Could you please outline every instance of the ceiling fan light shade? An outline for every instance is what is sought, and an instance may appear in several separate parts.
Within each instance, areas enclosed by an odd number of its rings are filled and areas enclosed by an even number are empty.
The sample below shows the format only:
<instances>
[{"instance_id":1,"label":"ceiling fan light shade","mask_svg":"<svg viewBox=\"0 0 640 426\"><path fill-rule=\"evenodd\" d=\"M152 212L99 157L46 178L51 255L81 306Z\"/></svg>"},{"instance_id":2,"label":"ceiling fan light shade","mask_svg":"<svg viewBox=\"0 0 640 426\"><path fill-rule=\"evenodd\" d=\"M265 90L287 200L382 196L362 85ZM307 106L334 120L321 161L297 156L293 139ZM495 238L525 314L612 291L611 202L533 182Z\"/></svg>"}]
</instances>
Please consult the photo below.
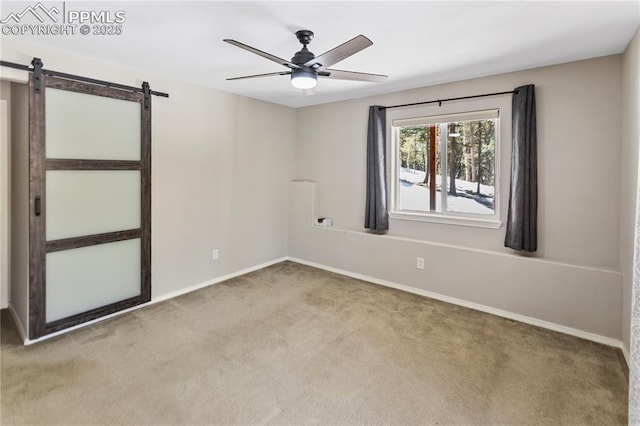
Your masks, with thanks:
<instances>
[{"instance_id":1,"label":"ceiling fan light shade","mask_svg":"<svg viewBox=\"0 0 640 426\"><path fill-rule=\"evenodd\" d=\"M301 69L297 70L293 70L291 76L291 83L293 87L300 89L311 89L315 87L317 82L317 75L315 72L308 70Z\"/></svg>"}]
</instances>

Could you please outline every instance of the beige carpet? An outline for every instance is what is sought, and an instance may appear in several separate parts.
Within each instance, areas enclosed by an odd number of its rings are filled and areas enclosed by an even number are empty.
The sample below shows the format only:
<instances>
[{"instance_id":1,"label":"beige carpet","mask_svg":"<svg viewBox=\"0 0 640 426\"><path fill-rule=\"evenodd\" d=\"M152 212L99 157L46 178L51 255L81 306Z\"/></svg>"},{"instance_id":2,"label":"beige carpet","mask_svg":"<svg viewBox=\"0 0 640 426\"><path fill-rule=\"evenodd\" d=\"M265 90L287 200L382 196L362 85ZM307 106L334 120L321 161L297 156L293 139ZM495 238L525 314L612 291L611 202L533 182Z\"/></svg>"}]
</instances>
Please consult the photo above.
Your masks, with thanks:
<instances>
[{"instance_id":1,"label":"beige carpet","mask_svg":"<svg viewBox=\"0 0 640 426\"><path fill-rule=\"evenodd\" d=\"M21 346L12 321L4 310L1 327L1 419L3 424L461 424L626 424L628 384L616 349L591 342L289 262L286 262L29 347Z\"/></svg>"}]
</instances>

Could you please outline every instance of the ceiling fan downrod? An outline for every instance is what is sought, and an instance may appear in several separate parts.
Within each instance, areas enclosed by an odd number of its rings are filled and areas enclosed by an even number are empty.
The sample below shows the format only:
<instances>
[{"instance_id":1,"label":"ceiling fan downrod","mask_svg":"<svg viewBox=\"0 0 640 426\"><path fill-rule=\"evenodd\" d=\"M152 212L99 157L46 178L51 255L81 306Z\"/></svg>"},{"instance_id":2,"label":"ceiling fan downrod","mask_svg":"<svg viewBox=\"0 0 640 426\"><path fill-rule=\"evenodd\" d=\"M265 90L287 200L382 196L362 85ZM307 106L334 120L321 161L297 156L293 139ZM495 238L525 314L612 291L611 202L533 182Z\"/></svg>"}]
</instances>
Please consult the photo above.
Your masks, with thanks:
<instances>
[{"instance_id":1,"label":"ceiling fan downrod","mask_svg":"<svg viewBox=\"0 0 640 426\"><path fill-rule=\"evenodd\" d=\"M298 30L295 34L299 41L303 46L301 50L295 53L291 60L292 63L302 66L306 63L314 59L315 55L310 51L308 50L307 45L313 40L314 34L311 30Z\"/></svg>"}]
</instances>

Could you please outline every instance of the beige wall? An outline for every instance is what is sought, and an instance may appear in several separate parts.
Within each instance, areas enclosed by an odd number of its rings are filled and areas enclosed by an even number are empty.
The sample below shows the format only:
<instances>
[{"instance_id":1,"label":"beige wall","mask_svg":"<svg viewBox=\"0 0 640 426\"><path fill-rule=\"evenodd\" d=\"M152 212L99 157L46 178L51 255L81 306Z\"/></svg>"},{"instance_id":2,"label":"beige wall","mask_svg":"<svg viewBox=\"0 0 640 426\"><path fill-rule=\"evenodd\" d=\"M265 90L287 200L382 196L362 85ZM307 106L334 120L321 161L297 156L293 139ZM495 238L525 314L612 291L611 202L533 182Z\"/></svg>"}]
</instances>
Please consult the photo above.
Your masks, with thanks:
<instances>
[{"instance_id":1,"label":"beige wall","mask_svg":"<svg viewBox=\"0 0 640 426\"><path fill-rule=\"evenodd\" d=\"M11 155L11 189L10 212L11 223L10 240L10 303L20 323L18 326L23 334L28 333L29 307L29 219L30 215L29 208L29 133L28 128L29 114L27 85L18 83L11 83Z\"/></svg>"},{"instance_id":2,"label":"beige wall","mask_svg":"<svg viewBox=\"0 0 640 426\"><path fill-rule=\"evenodd\" d=\"M137 86L145 80L150 82L152 89L170 93L170 98L153 97L152 144L152 298L160 298L241 270L285 257L287 252L287 183L293 176L293 153L295 113L292 109L165 78L120 66L79 57L2 38L2 60L28 64L34 56L42 58L46 68ZM220 249L220 259L212 260L212 249ZM27 78L26 72L19 75L10 70L12 78Z\"/></svg>"},{"instance_id":3,"label":"beige wall","mask_svg":"<svg viewBox=\"0 0 640 426\"><path fill-rule=\"evenodd\" d=\"M621 312L622 308L621 279L618 268L620 196L619 188L621 91L620 82L622 58L617 55L597 59L541 68L379 96L299 109L297 113L296 178L317 181L316 213L334 218L334 230L349 230L357 233L328 232L315 228L302 232L295 220L290 220L290 255L332 267L550 322L615 339L622 338ZM539 253L533 258L522 257L503 247L505 227L495 230L391 219L389 236L410 239L415 241L358 235L363 229L365 186L365 149L368 105L389 105L507 90L529 83L536 84L538 125L539 193ZM508 161L503 163L501 182L504 197L509 182ZM416 256L425 256L425 271L415 269ZM502 221L506 218L506 208L502 208Z\"/></svg>"},{"instance_id":4,"label":"beige wall","mask_svg":"<svg viewBox=\"0 0 640 426\"><path fill-rule=\"evenodd\" d=\"M292 176L293 132L295 128L295 113L291 109L187 84L163 81L156 78L151 83L157 90L170 92L170 99L154 98L153 113L152 186L152 209L153 297L162 296L188 286L209 281L214 278L287 256L287 182ZM220 260L212 261L212 249L220 249Z\"/></svg>"},{"instance_id":5,"label":"beige wall","mask_svg":"<svg viewBox=\"0 0 640 426\"><path fill-rule=\"evenodd\" d=\"M633 242L638 185L639 147L640 143L640 33L640 28L628 46L623 56L622 81L623 96L622 101L622 146L620 176L621 198L620 221L620 269L623 274L623 289L624 295L623 318L623 341L628 351L630 342L631 306L632 301L633 253Z\"/></svg>"},{"instance_id":6,"label":"beige wall","mask_svg":"<svg viewBox=\"0 0 640 426\"><path fill-rule=\"evenodd\" d=\"M320 213L332 217L336 227L353 230L362 230L364 213L365 181L365 145L368 106L374 104L389 105L507 90L529 83L536 84L538 126L539 192L539 257L548 260L618 270L618 225L620 140L621 134L620 126L605 123L619 123L621 111L621 90L619 82L621 70L621 56L608 57L465 81L386 95L299 109L296 151L296 178L310 179L319 182L318 206ZM390 235L401 236L502 252L510 252L503 247L504 229L498 231L445 225L408 222L391 219ZM508 188L509 170L508 161L503 161L502 186L504 196ZM506 216L506 209L502 209L503 221ZM511 155L504 149L507 159Z\"/></svg>"},{"instance_id":7,"label":"beige wall","mask_svg":"<svg viewBox=\"0 0 640 426\"><path fill-rule=\"evenodd\" d=\"M0 113L0 224L0 309L8 308L9 290L9 265L8 261L9 243L9 214L8 204L9 197L10 171L9 152L10 154L11 116L9 107L11 104L11 90L10 83L5 81L0 81L0 102L2 111Z\"/></svg>"}]
</instances>

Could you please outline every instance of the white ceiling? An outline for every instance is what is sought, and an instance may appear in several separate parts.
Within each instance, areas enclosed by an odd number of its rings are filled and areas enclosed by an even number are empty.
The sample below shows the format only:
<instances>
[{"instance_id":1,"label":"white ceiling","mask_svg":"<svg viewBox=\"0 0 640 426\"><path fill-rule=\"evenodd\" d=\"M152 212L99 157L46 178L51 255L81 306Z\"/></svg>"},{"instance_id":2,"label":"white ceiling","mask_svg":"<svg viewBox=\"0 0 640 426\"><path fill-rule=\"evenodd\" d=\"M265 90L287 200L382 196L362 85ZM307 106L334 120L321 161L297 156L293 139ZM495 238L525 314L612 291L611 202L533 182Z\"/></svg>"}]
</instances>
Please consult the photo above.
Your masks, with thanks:
<instances>
[{"instance_id":1,"label":"white ceiling","mask_svg":"<svg viewBox=\"0 0 640 426\"><path fill-rule=\"evenodd\" d=\"M176 1L170 2L65 2L66 10L125 10L124 34L117 36L24 36L26 41L195 83L238 94L293 107L298 107L384 93L623 52L640 23L640 0L623 2L605 1L562 1L550 2L508 1L495 2L433 1L373 1L205 2ZM315 95L307 96L291 86L287 76L282 76L236 81L225 81L230 77L287 70L282 66L223 42L222 38L231 38L288 60L301 46L293 33L301 28L315 31L315 38L308 48L318 55L360 34L368 36L374 45L335 65L339 69L386 74L390 77L384 84L319 79ZM18 12L34 2L3 2L1 14L4 18L8 12ZM63 2L46 2L47 7Z\"/></svg>"}]
</instances>

